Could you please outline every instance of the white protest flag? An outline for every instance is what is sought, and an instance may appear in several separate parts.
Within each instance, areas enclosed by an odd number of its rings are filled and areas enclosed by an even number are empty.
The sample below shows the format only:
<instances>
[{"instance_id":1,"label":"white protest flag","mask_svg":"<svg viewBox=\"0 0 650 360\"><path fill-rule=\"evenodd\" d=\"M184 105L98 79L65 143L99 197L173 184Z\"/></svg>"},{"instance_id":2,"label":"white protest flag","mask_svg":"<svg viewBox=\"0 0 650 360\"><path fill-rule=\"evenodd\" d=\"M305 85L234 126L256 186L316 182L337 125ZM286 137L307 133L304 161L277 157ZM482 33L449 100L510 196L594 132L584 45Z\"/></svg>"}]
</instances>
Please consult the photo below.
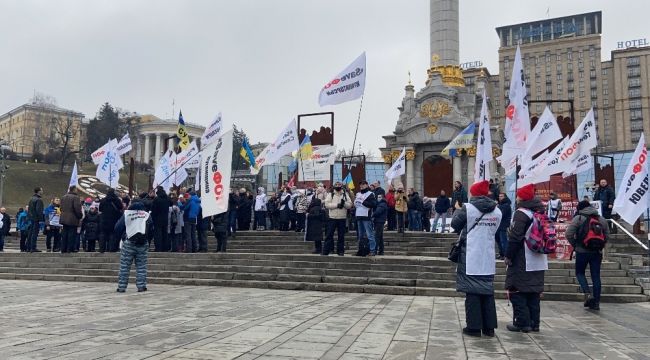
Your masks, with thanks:
<instances>
[{"instance_id":1,"label":"white protest flag","mask_svg":"<svg viewBox=\"0 0 650 360\"><path fill-rule=\"evenodd\" d=\"M648 154L646 146L644 134L642 133L638 144L619 187L613 207L613 210L617 212L627 223L632 224L637 220L648 207L649 178L648 177L648 164L647 160Z\"/></svg>"},{"instance_id":2,"label":"white protest flag","mask_svg":"<svg viewBox=\"0 0 650 360\"><path fill-rule=\"evenodd\" d=\"M479 126L477 144L476 158L475 162L474 181L477 182L490 178L489 163L493 160L491 136L487 103L486 94L485 89L483 92L483 99L479 122Z\"/></svg>"},{"instance_id":3,"label":"white protest flag","mask_svg":"<svg viewBox=\"0 0 650 360\"><path fill-rule=\"evenodd\" d=\"M177 186L183 183L188 177L189 176L185 168L177 168L179 169L175 169L175 171L172 176L171 175L173 185L177 185Z\"/></svg>"},{"instance_id":4,"label":"white protest flag","mask_svg":"<svg viewBox=\"0 0 650 360\"><path fill-rule=\"evenodd\" d=\"M72 171L70 180L69 185L69 187L74 186L78 186L78 170L76 160Z\"/></svg>"},{"instance_id":5,"label":"white protest flag","mask_svg":"<svg viewBox=\"0 0 650 360\"><path fill-rule=\"evenodd\" d=\"M111 139L105 146L105 150L103 155L101 158L96 171L96 177L102 182L114 189L119 183L119 170L124 167L122 162L116 151L117 145L117 140Z\"/></svg>"},{"instance_id":6,"label":"white protest flag","mask_svg":"<svg viewBox=\"0 0 650 360\"><path fill-rule=\"evenodd\" d=\"M214 142L204 148L201 153L201 164L199 170L201 173L201 203L203 211L203 217L206 217L226 212L228 209L228 203L230 190L231 170L233 146L233 131L229 130Z\"/></svg>"},{"instance_id":7,"label":"white protest flag","mask_svg":"<svg viewBox=\"0 0 650 360\"><path fill-rule=\"evenodd\" d=\"M529 159L536 154L546 149L558 140L562 139L562 134L554 115L547 105L536 125L532 130L528 138L527 147L523 156L524 159Z\"/></svg>"},{"instance_id":8,"label":"white protest flag","mask_svg":"<svg viewBox=\"0 0 650 360\"><path fill-rule=\"evenodd\" d=\"M299 142L298 138L296 121L294 118L282 131L278 136L274 142L270 144L259 154L255 160L256 166L251 167L251 174L255 175L259 172L263 165L269 165L275 163L283 156L299 149Z\"/></svg>"},{"instance_id":9,"label":"white protest flag","mask_svg":"<svg viewBox=\"0 0 650 360\"><path fill-rule=\"evenodd\" d=\"M197 192L201 191L200 190L200 186L201 180L200 176L201 172L200 170L197 170L195 176L195 181L194 190ZM197 157L199 160L199 165L201 162L201 154L200 152L197 156Z\"/></svg>"},{"instance_id":10,"label":"white protest flag","mask_svg":"<svg viewBox=\"0 0 650 360\"><path fill-rule=\"evenodd\" d=\"M205 130L201 138L201 143L204 147L210 144L218 138L221 134L223 126L222 118L222 114L218 113L214 120L212 122Z\"/></svg>"},{"instance_id":11,"label":"white protest flag","mask_svg":"<svg viewBox=\"0 0 650 360\"><path fill-rule=\"evenodd\" d=\"M91 155L92 160L95 165L99 165L102 161L103 160L111 140L108 141L110 142L108 142L93 152Z\"/></svg>"},{"instance_id":12,"label":"white protest flag","mask_svg":"<svg viewBox=\"0 0 650 360\"><path fill-rule=\"evenodd\" d=\"M545 173L538 173L538 170L545 166L551 154L548 150L541 154L535 159L525 163L521 164L521 169L518 174L517 182L512 184L509 190L514 191L517 187L521 187L530 184L534 184L546 181L551 177L549 176L547 177Z\"/></svg>"},{"instance_id":13,"label":"white protest flag","mask_svg":"<svg viewBox=\"0 0 650 360\"><path fill-rule=\"evenodd\" d=\"M132 144L128 132L120 139L120 140L117 145L117 149L116 149L118 156L120 156L127 153L132 150Z\"/></svg>"},{"instance_id":14,"label":"white protest flag","mask_svg":"<svg viewBox=\"0 0 650 360\"><path fill-rule=\"evenodd\" d=\"M560 167L560 156L565 147L569 142L569 135L556 145L556 147L549 151L541 166L534 168L532 176L539 182L548 181L552 175L559 173L564 171Z\"/></svg>"},{"instance_id":15,"label":"white protest flag","mask_svg":"<svg viewBox=\"0 0 650 360\"><path fill-rule=\"evenodd\" d=\"M513 67L509 91L509 105L507 106L504 132L505 140L502 151L502 155L497 159L505 170L507 175L512 174L516 169L517 158L522 161L521 156L526 150L526 141L530 131L530 122L526 86L520 48L517 46Z\"/></svg>"},{"instance_id":16,"label":"white protest flag","mask_svg":"<svg viewBox=\"0 0 650 360\"><path fill-rule=\"evenodd\" d=\"M386 172L385 176L389 181L389 182L393 179L405 174L405 147L404 147L400 154L398 158L393 164L390 169Z\"/></svg>"},{"instance_id":17,"label":"white protest flag","mask_svg":"<svg viewBox=\"0 0 650 360\"><path fill-rule=\"evenodd\" d=\"M364 94L366 73L366 55L364 51L362 54L333 79L324 86L319 95L319 102L320 106L330 105L334 105L360 98Z\"/></svg>"},{"instance_id":18,"label":"white protest flag","mask_svg":"<svg viewBox=\"0 0 650 360\"><path fill-rule=\"evenodd\" d=\"M173 179L171 179L173 170L172 151L164 152L158 162L158 166L155 171L154 180L154 186L161 186L167 191L171 188Z\"/></svg>"},{"instance_id":19,"label":"white protest flag","mask_svg":"<svg viewBox=\"0 0 650 360\"><path fill-rule=\"evenodd\" d=\"M556 173L561 172L571 172L574 168L573 164L581 155L589 154L591 149L597 147L597 139L596 122L593 113L593 109L591 109L580 124L575 130L573 134L559 156Z\"/></svg>"},{"instance_id":20,"label":"white protest flag","mask_svg":"<svg viewBox=\"0 0 650 360\"><path fill-rule=\"evenodd\" d=\"M572 165L572 170L563 172L562 176L564 178L590 170L594 167L593 158L590 153L581 155L578 159L577 157L576 161Z\"/></svg>"},{"instance_id":21,"label":"white protest flag","mask_svg":"<svg viewBox=\"0 0 650 360\"><path fill-rule=\"evenodd\" d=\"M184 168L182 169L198 168L200 163L199 162L199 158L197 154L199 153L199 149L196 143L197 142L193 140L189 147L177 154L173 154L173 168Z\"/></svg>"}]
</instances>

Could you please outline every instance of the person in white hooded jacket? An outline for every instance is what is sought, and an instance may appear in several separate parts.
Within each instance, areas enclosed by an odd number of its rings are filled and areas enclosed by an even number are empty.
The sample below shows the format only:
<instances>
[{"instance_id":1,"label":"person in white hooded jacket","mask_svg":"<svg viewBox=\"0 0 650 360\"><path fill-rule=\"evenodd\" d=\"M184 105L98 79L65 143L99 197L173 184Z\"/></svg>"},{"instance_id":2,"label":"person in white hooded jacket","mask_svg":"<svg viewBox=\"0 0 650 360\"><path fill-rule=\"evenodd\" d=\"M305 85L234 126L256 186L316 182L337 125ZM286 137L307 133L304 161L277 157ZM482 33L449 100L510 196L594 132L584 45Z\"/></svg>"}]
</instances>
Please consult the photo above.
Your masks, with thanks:
<instances>
[{"instance_id":1,"label":"person in white hooded jacket","mask_svg":"<svg viewBox=\"0 0 650 360\"><path fill-rule=\"evenodd\" d=\"M266 229L267 198L264 187L259 187L257 191L257 195L255 199L254 209L255 213L255 218L256 230L260 231Z\"/></svg>"}]
</instances>

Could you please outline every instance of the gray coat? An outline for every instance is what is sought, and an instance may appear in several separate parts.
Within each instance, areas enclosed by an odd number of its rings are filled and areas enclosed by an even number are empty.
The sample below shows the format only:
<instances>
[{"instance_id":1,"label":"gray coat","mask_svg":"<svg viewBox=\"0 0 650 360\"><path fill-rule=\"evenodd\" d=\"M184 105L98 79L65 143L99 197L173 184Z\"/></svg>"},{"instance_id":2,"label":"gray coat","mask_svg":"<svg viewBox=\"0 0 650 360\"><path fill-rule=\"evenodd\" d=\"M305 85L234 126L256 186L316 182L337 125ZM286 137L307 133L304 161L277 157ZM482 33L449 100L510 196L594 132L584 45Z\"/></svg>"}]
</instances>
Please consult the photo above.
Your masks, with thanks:
<instances>
[{"instance_id":1,"label":"gray coat","mask_svg":"<svg viewBox=\"0 0 650 360\"><path fill-rule=\"evenodd\" d=\"M457 265L456 276L456 291L470 294L489 295L494 294L494 275L466 275L466 254L467 232L474 224L467 224L467 215L466 204L463 207L455 212L451 225L455 232L460 234L460 241L464 244L461 248L461 255ZM471 197L470 203L483 213L493 212L497 205L495 201L485 196ZM494 242L494 237L485 241Z\"/></svg>"},{"instance_id":2,"label":"gray coat","mask_svg":"<svg viewBox=\"0 0 650 360\"><path fill-rule=\"evenodd\" d=\"M588 220L590 216L594 216L595 215L599 217L599 221L605 233L605 239L609 238L609 227L606 219L598 214L598 210L590 206L580 210L578 215L573 218L572 221L566 230L566 238L573 247L576 253L599 253L603 251L601 250L589 249L585 248L582 242L582 239L577 239L578 233L584 222Z\"/></svg>"},{"instance_id":3,"label":"gray coat","mask_svg":"<svg viewBox=\"0 0 650 360\"><path fill-rule=\"evenodd\" d=\"M532 219L523 211L517 210L513 215L513 219L510 227L508 230L508 243L506 257L512 261L512 265L507 268L505 284L505 289L515 291L530 293L541 293L544 289L544 271L526 271L525 245L525 239L527 231L532 223ZM544 212L545 208L539 198L528 201L521 201L517 204L519 208L525 208L535 212Z\"/></svg>"}]
</instances>

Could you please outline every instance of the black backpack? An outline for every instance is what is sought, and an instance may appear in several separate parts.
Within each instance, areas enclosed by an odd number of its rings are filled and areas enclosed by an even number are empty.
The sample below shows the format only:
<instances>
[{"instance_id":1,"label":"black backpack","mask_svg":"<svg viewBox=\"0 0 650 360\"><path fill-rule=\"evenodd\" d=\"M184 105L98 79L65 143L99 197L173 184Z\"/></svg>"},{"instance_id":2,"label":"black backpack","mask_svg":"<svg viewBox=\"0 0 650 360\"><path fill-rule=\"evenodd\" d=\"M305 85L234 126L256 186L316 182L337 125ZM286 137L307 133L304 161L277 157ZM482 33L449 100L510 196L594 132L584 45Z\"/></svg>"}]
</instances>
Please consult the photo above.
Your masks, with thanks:
<instances>
[{"instance_id":1,"label":"black backpack","mask_svg":"<svg viewBox=\"0 0 650 360\"><path fill-rule=\"evenodd\" d=\"M136 233L136 234L129 238L129 241L137 246L141 246L147 243L148 241L148 239L146 235L141 233Z\"/></svg>"}]
</instances>

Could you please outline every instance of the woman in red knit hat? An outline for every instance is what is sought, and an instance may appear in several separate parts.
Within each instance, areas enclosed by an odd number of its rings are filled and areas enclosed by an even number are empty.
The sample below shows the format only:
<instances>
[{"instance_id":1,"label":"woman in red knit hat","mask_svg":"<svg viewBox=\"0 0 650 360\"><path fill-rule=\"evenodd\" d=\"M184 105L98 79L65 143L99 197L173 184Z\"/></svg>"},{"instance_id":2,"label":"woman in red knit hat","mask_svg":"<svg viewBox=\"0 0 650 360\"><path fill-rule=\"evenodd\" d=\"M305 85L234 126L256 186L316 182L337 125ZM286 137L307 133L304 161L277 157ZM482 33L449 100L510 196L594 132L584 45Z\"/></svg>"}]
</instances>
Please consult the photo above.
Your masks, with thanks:
<instances>
[{"instance_id":1,"label":"woman in red knit hat","mask_svg":"<svg viewBox=\"0 0 650 360\"><path fill-rule=\"evenodd\" d=\"M483 336L493 337L497 324L497 319L494 295L494 276L496 268L494 237L502 216L496 202L487 196L489 191L489 181L482 181L472 185L470 189L471 199L455 212L451 225L455 232L460 234L461 254L457 266L456 291L466 293L465 305L466 319L467 326L463 330L464 335L480 337L482 332Z\"/></svg>"},{"instance_id":2,"label":"woman in red knit hat","mask_svg":"<svg viewBox=\"0 0 650 360\"><path fill-rule=\"evenodd\" d=\"M508 324L506 329L516 332L527 332L531 331L538 332L540 324L540 296L544 289L544 273L548 266L546 255L531 252L525 243L528 230L532 224L534 211L543 213L545 209L540 199L536 197L534 185L530 184L517 190L517 209L514 213L512 222L508 232L508 242L505 261L507 266L505 288L508 292L513 308L513 324Z\"/></svg>"}]
</instances>

